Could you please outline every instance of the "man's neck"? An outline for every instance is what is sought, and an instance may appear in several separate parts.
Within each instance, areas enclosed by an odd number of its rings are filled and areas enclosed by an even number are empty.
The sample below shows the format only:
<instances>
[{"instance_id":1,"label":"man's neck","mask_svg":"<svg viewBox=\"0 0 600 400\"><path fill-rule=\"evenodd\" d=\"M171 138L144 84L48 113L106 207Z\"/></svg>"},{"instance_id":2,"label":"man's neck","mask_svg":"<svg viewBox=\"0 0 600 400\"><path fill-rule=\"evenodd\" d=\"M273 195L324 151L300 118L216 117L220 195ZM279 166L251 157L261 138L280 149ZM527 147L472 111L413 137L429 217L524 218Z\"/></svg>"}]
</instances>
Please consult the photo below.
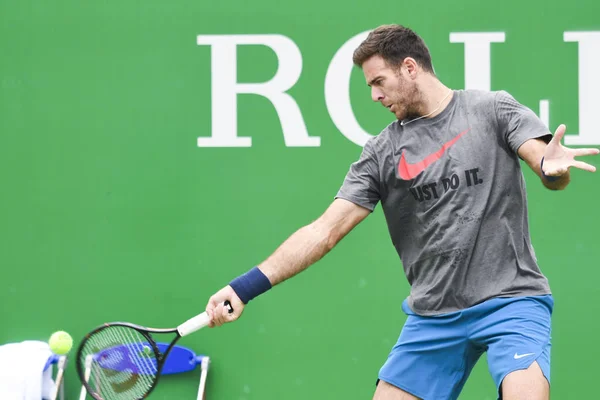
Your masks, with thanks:
<instances>
[{"instance_id":1,"label":"man's neck","mask_svg":"<svg viewBox=\"0 0 600 400\"><path fill-rule=\"evenodd\" d=\"M427 118L431 118L441 113L451 101L453 95L453 91L447 87L434 77L432 77L424 80L420 87L421 98L418 110L420 115L427 115Z\"/></svg>"}]
</instances>

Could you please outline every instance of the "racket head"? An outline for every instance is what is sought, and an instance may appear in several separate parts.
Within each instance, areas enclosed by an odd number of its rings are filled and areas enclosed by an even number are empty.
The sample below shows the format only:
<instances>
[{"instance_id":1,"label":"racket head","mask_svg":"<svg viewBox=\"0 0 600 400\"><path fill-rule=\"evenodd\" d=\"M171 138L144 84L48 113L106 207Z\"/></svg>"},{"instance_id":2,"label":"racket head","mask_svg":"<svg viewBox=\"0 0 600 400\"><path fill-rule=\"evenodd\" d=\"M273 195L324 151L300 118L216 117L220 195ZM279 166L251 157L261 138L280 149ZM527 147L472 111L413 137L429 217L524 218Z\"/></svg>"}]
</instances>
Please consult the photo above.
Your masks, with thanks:
<instances>
[{"instance_id":1,"label":"racket head","mask_svg":"<svg viewBox=\"0 0 600 400\"><path fill-rule=\"evenodd\" d=\"M169 352L180 336L178 334L164 353L161 353L150 333L177 333L176 329L151 329L133 324L122 322L106 323L88 333L80 343L75 360L78 376L90 396L97 400L122 400L145 399L153 390L158 382L161 369Z\"/></svg>"}]
</instances>

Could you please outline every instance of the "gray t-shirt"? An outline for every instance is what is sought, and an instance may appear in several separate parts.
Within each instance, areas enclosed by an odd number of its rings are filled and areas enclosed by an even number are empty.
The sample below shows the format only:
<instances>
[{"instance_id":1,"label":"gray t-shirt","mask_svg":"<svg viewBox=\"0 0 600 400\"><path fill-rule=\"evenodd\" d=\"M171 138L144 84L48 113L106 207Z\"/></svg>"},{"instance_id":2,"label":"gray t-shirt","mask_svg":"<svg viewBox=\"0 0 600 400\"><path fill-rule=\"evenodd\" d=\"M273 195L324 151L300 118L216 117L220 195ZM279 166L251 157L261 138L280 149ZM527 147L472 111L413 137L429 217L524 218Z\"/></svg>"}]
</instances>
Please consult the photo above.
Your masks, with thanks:
<instances>
[{"instance_id":1,"label":"gray t-shirt","mask_svg":"<svg viewBox=\"0 0 600 400\"><path fill-rule=\"evenodd\" d=\"M368 140L358 161L353 163L336 197L348 200L372 211L381 202L393 244L400 257L411 289L407 304L416 314L435 315L464 309L491 298L551 294L548 282L538 267L529 232L525 183L517 150L527 139L540 138L548 142L552 135L532 111L519 103L505 91L492 92L473 90L456 90L448 106L438 116L413 121L403 126L399 121L393 122L377 136Z\"/></svg>"}]
</instances>

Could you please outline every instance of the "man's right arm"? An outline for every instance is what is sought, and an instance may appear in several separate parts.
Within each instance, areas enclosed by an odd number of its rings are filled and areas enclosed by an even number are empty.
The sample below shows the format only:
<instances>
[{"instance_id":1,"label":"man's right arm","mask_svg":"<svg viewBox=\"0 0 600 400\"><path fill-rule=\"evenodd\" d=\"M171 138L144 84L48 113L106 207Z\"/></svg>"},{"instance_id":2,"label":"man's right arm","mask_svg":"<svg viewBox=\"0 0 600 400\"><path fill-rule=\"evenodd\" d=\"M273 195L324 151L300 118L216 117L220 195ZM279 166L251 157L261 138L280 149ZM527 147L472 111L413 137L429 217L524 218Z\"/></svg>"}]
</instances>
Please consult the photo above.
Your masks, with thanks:
<instances>
[{"instance_id":1,"label":"man's right arm","mask_svg":"<svg viewBox=\"0 0 600 400\"><path fill-rule=\"evenodd\" d=\"M299 273L322 258L345 236L359 223L369 215L369 210L343 199L335 199L322 216L312 223L298 230L283 243L269 258L259 265L259 269L266 275L273 286Z\"/></svg>"},{"instance_id":2,"label":"man's right arm","mask_svg":"<svg viewBox=\"0 0 600 400\"><path fill-rule=\"evenodd\" d=\"M254 285L268 285L273 286L301 272L322 258L344 237L357 225L369 215L371 211L346 200L337 198L317 220L299 229L278 247L276 251L247 276L243 278L243 284L250 288ZM218 325L235 320L239 317L246 303L240 299L240 295L229 284L211 297L207 305L206 310L212 320L211 326ZM223 307L218 308L225 300L229 300L234 310L232 314L227 313ZM256 279L269 279L262 282L251 282Z\"/></svg>"}]
</instances>

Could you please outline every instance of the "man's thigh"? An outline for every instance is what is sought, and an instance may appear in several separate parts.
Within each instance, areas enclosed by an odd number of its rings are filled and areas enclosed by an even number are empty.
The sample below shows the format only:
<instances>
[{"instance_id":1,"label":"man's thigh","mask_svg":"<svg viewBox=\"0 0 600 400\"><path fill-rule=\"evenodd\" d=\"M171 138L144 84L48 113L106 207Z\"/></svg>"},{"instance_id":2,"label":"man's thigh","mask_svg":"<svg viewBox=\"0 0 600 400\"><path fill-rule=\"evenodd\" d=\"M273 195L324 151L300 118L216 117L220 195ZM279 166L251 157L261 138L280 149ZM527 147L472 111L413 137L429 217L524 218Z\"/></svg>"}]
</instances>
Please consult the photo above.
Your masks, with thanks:
<instances>
[{"instance_id":1,"label":"man's thigh","mask_svg":"<svg viewBox=\"0 0 600 400\"><path fill-rule=\"evenodd\" d=\"M502 400L549 400L549 383L536 360L528 369L513 371L507 375L502 382L501 387L501 396Z\"/></svg>"},{"instance_id":2,"label":"man's thigh","mask_svg":"<svg viewBox=\"0 0 600 400\"><path fill-rule=\"evenodd\" d=\"M397 343L392 349L385 363L379 373L379 379L388 383L391 387L384 385L376 391L376 396L384 395L379 393L390 393L391 399L395 399L394 394L401 395L394 387L417 398L430 399L457 399L474 365L481 354L481 350L477 352L468 340L466 326L460 312L433 317L425 317L409 314Z\"/></svg>"},{"instance_id":3,"label":"man's thigh","mask_svg":"<svg viewBox=\"0 0 600 400\"><path fill-rule=\"evenodd\" d=\"M486 346L489 371L503 400L520 399L542 399L544 393L550 384L551 317L553 304L552 296L541 296L539 297L527 297L510 300L477 321L477 326L470 336L477 344ZM534 392L540 394L532 397L514 397L515 393L525 390L525 386L533 388Z\"/></svg>"}]
</instances>

